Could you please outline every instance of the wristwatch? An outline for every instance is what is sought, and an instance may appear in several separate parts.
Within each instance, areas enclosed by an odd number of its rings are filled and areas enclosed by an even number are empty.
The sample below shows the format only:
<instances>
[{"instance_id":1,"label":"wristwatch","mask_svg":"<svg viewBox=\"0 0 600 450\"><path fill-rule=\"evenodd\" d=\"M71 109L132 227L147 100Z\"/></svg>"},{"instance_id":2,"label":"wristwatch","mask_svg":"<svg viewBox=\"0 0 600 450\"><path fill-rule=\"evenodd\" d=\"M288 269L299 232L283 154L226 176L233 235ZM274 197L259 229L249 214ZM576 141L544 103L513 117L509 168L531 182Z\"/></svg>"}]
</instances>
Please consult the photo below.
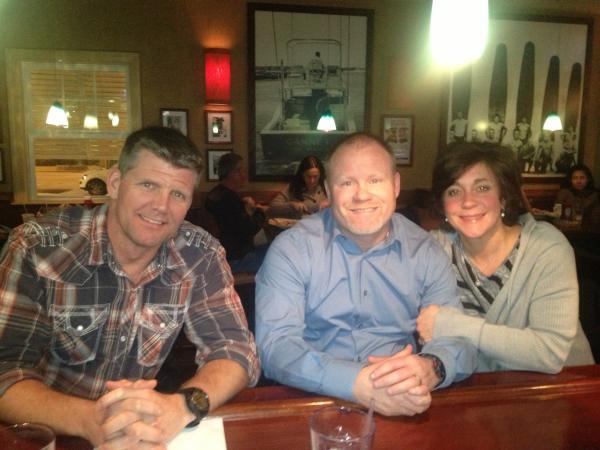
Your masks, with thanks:
<instances>
[{"instance_id":1,"label":"wristwatch","mask_svg":"<svg viewBox=\"0 0 600 450\"><path fill-rule=\"evenodd\" d=\"M195 427L208 413L210 404L207 393L202 389L194 387L187 388L182 388L176 392L184 396L187 407L191 413L197 417L185 426L187 428Z\"/></svg>"},{"instance_id":2,"label":"wristwatch","mask_svg":"<svg viewBox=\"0 0 600 450\"><path fill-rule=\"evenodd\" d=\"M433 369L436 375L440 380L436 386L440 385L444 380L446 376L445 368L443 362L436 356L431 354L423 353L418 356L430 359L433 364Z\"/></svg>"}]
</instances>

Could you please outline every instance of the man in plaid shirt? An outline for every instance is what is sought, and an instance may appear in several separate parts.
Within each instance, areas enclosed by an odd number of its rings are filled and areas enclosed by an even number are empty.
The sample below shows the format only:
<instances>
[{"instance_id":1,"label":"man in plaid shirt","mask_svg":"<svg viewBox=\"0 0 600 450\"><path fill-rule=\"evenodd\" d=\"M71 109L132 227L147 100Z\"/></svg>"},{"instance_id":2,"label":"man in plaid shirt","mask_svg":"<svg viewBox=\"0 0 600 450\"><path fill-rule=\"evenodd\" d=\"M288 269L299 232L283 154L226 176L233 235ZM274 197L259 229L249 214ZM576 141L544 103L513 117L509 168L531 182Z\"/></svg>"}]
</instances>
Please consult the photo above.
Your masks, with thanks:
<instances>
[{"instance_id":1,"label":"man in plaid shirt","mask_svg":"<svg viewBox=\"0 0 600 450\"><path fill-rule=\"evenodd\" d=\"M260 371L255 348L222 246L206 231L184 221L203 168L200 154L189 139L173 129L153 127L135 132L127 138L118 165L109 170L107 180L109 203L90 210L79 207L64 208L15 229L0 254L0 420L7 422L36 422L48 424L58 433L81 436L103 449L132 448L165 448L167 442L188 425L194 425L209 411L225 402L246 385L255 385ZM197 349L198 372L175 395L155 392L155 377L182 327Z\"/></svg>"}]
</instances>

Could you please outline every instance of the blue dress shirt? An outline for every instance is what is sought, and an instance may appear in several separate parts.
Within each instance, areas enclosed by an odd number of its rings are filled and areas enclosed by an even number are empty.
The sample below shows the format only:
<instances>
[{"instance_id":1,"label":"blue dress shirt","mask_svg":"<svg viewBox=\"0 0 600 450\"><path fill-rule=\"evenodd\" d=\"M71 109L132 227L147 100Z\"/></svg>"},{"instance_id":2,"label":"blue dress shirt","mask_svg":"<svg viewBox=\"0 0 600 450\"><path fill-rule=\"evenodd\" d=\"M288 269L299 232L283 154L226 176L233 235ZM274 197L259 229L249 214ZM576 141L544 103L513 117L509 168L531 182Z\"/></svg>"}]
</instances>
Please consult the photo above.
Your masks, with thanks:
<instances>
[{"instance_id":1,"label":"blue dress shirt","mask_svg":"<svg viewBox=\"0 0 600 450\"><path fill-rule=\"evenodd\" d=\"M353 241L342 234L329 208L305 219L275 239L256 278L256 337L262 364L266 376L282 383L313 392L355 401L352 390L356 376L367 363L368 355L390 356L409 344L416 348L414 335L419 308L431 304L460 307L450 260L436 241L423 230L399 214L393 214L390 231L384 241L367 251L362 251ZM469 376L475 368L476 350L468 341L461 338L440 338L427 343L421 352L435 355L444 363L446 374L442 387Z\"/></svg>"}]
</instances>

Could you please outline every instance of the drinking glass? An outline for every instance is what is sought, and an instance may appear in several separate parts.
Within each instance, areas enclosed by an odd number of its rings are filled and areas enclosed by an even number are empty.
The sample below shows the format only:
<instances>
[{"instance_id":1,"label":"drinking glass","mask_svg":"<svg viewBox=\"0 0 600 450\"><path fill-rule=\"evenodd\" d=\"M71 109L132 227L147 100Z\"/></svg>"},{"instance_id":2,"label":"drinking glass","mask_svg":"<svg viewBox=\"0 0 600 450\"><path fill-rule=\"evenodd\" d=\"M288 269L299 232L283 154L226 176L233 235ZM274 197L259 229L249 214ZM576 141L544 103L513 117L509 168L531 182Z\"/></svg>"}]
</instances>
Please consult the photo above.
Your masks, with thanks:
<instances>
[{"instance_id":1,"label":"drinking glass","mask_svg":"<svg viewBox=\"0 0 600 450\"><path fill-rule=\"evenodd\" d=\"M375 425L372 416L357 408L342 406L331 406L320 409L313 414L310 419L311 446L312 450L370 450L375 429Z\"/></svg>"},{"instance_id":2,"label":"drinking glass","mask_svg":"<svg viewBox=\"0 0 600 450\"><path fill-rule=\"evenodd\" d=\"M36 450L55 450L55 432L50 428L42 424L26 423L7 426L0 428L0 449Z\"/></svg>"}]
</instances>

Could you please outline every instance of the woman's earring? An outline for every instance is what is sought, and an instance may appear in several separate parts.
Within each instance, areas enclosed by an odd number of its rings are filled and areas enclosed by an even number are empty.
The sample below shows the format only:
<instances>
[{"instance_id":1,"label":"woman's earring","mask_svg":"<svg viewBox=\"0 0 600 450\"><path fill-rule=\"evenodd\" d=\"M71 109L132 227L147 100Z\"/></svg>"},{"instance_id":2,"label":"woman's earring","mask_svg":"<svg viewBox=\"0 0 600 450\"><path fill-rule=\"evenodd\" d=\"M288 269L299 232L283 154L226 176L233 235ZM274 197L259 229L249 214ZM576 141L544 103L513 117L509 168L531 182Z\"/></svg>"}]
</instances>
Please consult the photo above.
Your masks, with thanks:
<instances>
[{"instance_id":1,"label":"woman's earring","mask_svg":"<svg viewBox=\"0 0 600 450\"><path fill-rule=\"evenodd\" d=\"M448 218L446 217L445 216L444 220L447 224L448 221Z\"/></svg>"},{"instance_id":2,"label":"woman's earring","mask_svg":"<svg viewBox=\"0 0 600 450\"><path fill-rule=\"evenodd\" d=\"M503 207L501 210L501 217L504 218L506 214L505 215L505 210Z\"/></svg>"}]
</instances>

